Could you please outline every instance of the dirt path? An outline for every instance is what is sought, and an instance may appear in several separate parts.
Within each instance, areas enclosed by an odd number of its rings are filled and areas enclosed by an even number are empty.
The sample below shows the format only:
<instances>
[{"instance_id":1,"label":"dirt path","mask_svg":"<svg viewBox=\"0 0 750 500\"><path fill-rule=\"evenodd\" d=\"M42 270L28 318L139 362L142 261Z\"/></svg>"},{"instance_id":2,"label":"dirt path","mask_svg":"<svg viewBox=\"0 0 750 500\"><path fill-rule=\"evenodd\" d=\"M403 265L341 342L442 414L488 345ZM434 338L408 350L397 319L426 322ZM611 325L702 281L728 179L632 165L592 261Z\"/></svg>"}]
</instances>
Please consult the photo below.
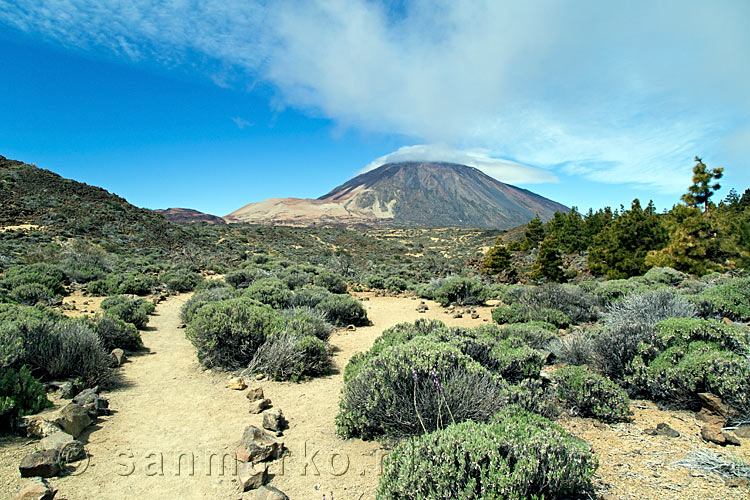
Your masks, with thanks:
<instances>
[{"instance_id":1,"label":"dirt path","mask_svg":"<svg viewBox=\"0 0 750 500\"><path fill-rule=\"evenodd\" d=\"M232 469L234 446L246 425L261 426L261 415L249 415L245 392L226 389L227 374L201 370L193 348L179 328L179 310L189 296L183 294L159 305L142 339L151 352L134 357L121 368L125 386L105 394L116 414L104 418L85 435L91 462L82 474L50 480L59 490L58 497L70 500L114 499L254 499L254 492L238 493ZM334 434L343 369L353 353L366 350L383 330L397 323L426 317L440 319L453 326L475 326L490 318L490 307L478 308L480 319L453 318L431 301L426 315L415 311L418 302L407 298L371 297L364 303L373 326L333 334L335 374L299 384L258 381L276 408L282 409L290 424L282 439L291 453L269 469L273 476L270 484L287 493L292 500L319 500L333 492L336 500L374 500L382 451L379 444L355 439L343 441ZM697 474L670 464L689 450L703 446L688 412L664 412L653 408L637 411L634 423L609 426L582 419L563 419L563 426L591 443L601 462L599 480L612 485L612 498L654 499L745 498L746 490L726 487L718 476ZM37 442L21 437L0 438L0 498L10 498L21 482L16 468L20 460ZM679 439L644 437L642 430L667 421L684 435ZM745 444L737 454L748 458ZM227 466L222 472L220 464L223 455Z\"/></svg>"},{"instance_id":2,"label":"dirt path","mask_svg":"<svg viewBox=\"0 0 750 500\"><path fill-rule=\"evenodd\" d=\"M85 434L90 460L87 469L78 475L50 480L59 490L58 497L70 500L137 498L150 499L239 499L231 465L235 445L246 425L261 426L262 416L249 414L245 391L226 390L227 374L201 370L192 346L179 328L179 310L189 296L183 295L161 302L142 337L150 353L134 356L121 369L125 386L105 394L116 413L107 417ZM264 381L258 382L275 407L282 409L290 424L282 439L291 452L284 460L271 466L272 484L288 494L291 499L320 499L334 490L336 500L372 499L377 485L380 455L378 443L355 440L343 441L335 435L335 420L344 367L354 353L368 349L383 329L403 321L413 321L421 317L439 318L452 325L474 326L483 321L468 318L454 319L432 302L426 315L415 311L418 302L407 298L371 297L364 303L374 326L336 333L331 338L336 369L334 374L299 384ZM21 481L16 468L20 458L35 445L27 439L9 438L0 443L2 475L0 497L10 497ZM489 308L480 308L481 318L489 318ZM221 456L226 456L226 467L223 472L220 466ZM251 491L243 498L255 498Z\"/></svg>"}]
</instances>

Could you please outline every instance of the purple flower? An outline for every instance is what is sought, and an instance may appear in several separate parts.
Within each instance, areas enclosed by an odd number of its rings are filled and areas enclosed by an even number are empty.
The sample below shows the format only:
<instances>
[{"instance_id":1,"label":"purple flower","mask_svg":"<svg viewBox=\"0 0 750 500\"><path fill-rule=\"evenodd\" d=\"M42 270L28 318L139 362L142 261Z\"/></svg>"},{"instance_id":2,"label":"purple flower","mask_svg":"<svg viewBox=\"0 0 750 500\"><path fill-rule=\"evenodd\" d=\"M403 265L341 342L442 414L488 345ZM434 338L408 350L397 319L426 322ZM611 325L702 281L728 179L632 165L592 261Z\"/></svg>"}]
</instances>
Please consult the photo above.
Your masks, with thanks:
<instances>
[{"instance_id":1,"label":"purple flower","mask_svg":"<svg viewBox=\"0 0 750 500\"><path fill-rule=\"evenodd\" d=\"M430 373L433 379L436 388L439 392L443 390L442 384L441 384L436 371L433 368Z\"/></svg>"},{"instance_id":2,"label":"purple flower","mask_svg":"<svg viewBox=\"0 0 750 500\"><path fill-rule=\"evenodd\" d=\"M418 379L416 370L413 367L412 372L412 377L415 384L416 384Z\"/></svg>"}]
</instances>

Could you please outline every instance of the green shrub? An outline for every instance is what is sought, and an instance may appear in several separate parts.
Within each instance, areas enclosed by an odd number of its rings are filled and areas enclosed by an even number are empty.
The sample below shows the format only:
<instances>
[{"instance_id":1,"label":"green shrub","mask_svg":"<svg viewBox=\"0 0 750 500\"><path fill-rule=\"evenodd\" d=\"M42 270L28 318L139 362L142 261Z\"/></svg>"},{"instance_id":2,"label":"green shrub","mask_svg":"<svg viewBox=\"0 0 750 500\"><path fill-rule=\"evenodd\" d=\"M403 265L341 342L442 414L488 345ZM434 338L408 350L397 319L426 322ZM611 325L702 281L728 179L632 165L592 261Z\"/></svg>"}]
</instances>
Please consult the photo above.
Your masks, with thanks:
<instances>
[{"instance_id":1,"label":"green shrub","mask_svg":"<svg viewBox=\"0 0 750 500\"><path fill-rule=\"evenodd\" d=\"M111 282L105 279L99 279L87 283L86 288L86 293L90 296L106 296L117 292L116 286L112 286Z\"/></svg>"},{"instance_id":2,"label":"green shrub","mask_svg":"<svg viewBox=\"0 0 750 500\"><path fill-rule=\"evenodd\" d=\"M32 284L36 284L41 285L48 289L53 295L62 295L65 293L64 282L64 274L60 268L54 265L43 263L37 263L35 264L11 267L7 270L6 275L3 281L6 286L11 289L15 288L21 285Z\"/></svg>"},{"instance_id":3,"label":"green shrub","mask_svg":"<svg viewBox=\"0 0 750 500\"><path fill-rule=\"evenodd\" d=\"M111 384L113 376L109 354L102 346L98 336L84 321L66 320L56 322L47 335L41 338L34 338L35 345L31 345L30 338L26 339L25 348L30 364L41 368L46 375L53 379L78 378L85 387L92 387L97 386L106 387Z\"/></svg>"},{"instance_id":4,"label":"green shrub","mask_svg":"<svg viewBox=\"0 0 750 500\"><path fill-rule=\"evenodd\" d=\"M585 417L591 417L608 422L615 422L625 420L630 414L630 402L625 392L615 383L580 366L571 366L562 368L553 374L553 380L558 384L558 396L565 406L571 409L578 415Z\"/></svg>"},{"instance_id":5,"label":"green shrub","mask_svg":"<svg viewBox=\"0 0 750 500\"><path fill-rule=\"evenodd\" d=\"M432 433L403 441L386 457L376 496L377 500L428 499L472 500L479 499L518 500L529 498L551 500L581 493L589 488L598 463L585 442L571 437L562 429L542 417L512 407L498 415L495 423L487 424L472 422L460 423Z\"/></svg>"},{"instance_id":6,"label":"green shrub","mask_svg":"<svg viewBox=\"0 0 750 500\"><path fill-rule=\"evenodd\" d=\"M643 276L643 280L651 284L664 284L674 286L678 285L689 278L689 275L669 267L653 267Z\"/></svg>"},{"instance_id":7,"label":"green shrub","mask_svg":"<svg viewBox=\"0 0 750 500\"><path fill-rule=\"evenodd\" d=\"M594 340L590 332L586 331L578 331L552 340L547 347L554 356L556 361L571 365L579 366L594 363L596 360L596 355L594 349Z\"/></svg>"},{"instance_id":8,"label":"green shrub","mask_svg":"<svg viewBox=\"0 0 750 500\"><path fill-rule=\"evenodd\" d=\"M408 282L400 277L395 276L391 276L386 279L383 284L383 289L384 288L393 293L402 292L408 288Z\"/></svg>"},{"instance_id":9,"label":"green shrub","mask_svg":"<svg viewBox=\"0 0 750 500\"><path fill-rule=\"evenodd\" d=\"M693 318L673 318L658 322L655 326L655 332L647 347L642 348L642 353L646 351L661 352L673 346L687 346L690 342L703 341L716 344L723 349L731 351L741 355L747 354L750 349L750 331L735 325L728 325L718 321Z\"/></svg>"},{"instance_id":10,"label":"green shrub","mask_svg":"<svg viewBox=\"0 0 750 500\"><path fill-rule=\"evenodd\" d=\"M54 295L50 289L38 283L26 283L13 288L10 294L11 299L21 305L34 305L40 302L50 304L54 299Z\"/></svg>"},{"instance_id":11,"label":"green shrub","mask_svg":"<svg viewBox=\"0 0 750 500\"><path fill-rule=\"evenodd\" d=\"M526 309L516 303L510 306L500 305L492 310L492 317L495 322L499 324L537 322L544 322L552 324L560 328L566 328L571 324L571 319L564 312L554 309Z\"/></svg>"},{"instance_id":12,"label":"green shrub","mask_svg":"<svg viewBox=\"0 0 750 500\"><path fill-rule=\"evenodd\" d=\"M233 288L226 285L219 287L213 287L195 292L182 307L181 314L181 320L185 323L189 323L192 319L196 311L205 305L209 303L235 298L238 292Z\"/></svg>"},{"instance_id":13,"label":"green shrub","mask_svg":"<svg viewBox=\"0 0 750 500\"><path fill-rule=\"evenodd\" d=\"M323 271L315 277L314 284L326 289L330 292L336 294L345 294L347 291L347 286L345 281L339 276L329 272Z\"/></svg>"},{"instance_id":14,"label":"green shrub","mask_svg":"<svg viewBox=\"0 0 750 500\"><path fill-rule=\"evenodd\" d=\"M363 279L362 284L372 289L385 289L385 279L378 275L368 275Z\"/></svg>"},{"instance_id":15,"label":"green shrub","mask_svg":"<svg viewBox=\"0 0 750 500\"><path fill-rule=\"evenodd\" d=\"M359 300L348 295L331 294L325 297L314 307L324 313L330 322L338 327L350 325L361 326L368 324L368 320L366 310Z\"/></svg>"},{"instance_id":16,"label":"green shrub","mask_svg":"<svg viewBox=\"0 0 750 500\"><path fill-rule=\"evenodd\" d=\"M268 273L263 270L255 268L247 268L245 269L235 270L226 274L224 279L227 283L236 288L246 288L256 281L256 280L268 277Z\"/></svg>"},{"instance_id":17,"label":"green shrub","mask_svg":"<svg viewBox=\"0 0 750 500\"><path fill-rule=\"evenodd\" d=\"M298 381L307 376L314 376L326 374L330 371L331 364L330 355L324 342L318 338L310 335L302 336L286 333L270 337L258 348L248 366L247 373L265 373L277 380L285 380Z\"/></svg>"},{"instance_id":18,"label":"green shrub","mask_svg":"<svg viewBox=\"0 0 750 500\"><path fill-rule=\"evenodd\" d=\"M268 305L275 309L283 309L289 307L291 302L292 292L288 288L285 283L277 278L263 278L255 281L246 288L242 296Z\"/></svg>"},{"instance_id":19,"label":"green shrub","mask_svg":"<svg viewBox=\"0 0 750 500\"><path fill-rule=\"evenodd\" d=\"M121 295L106 298L101 302L100 306L104 316L112 317L132 324L138 329L144 329L148 322L148 315L154 311L154 305L140 298L133 298Z\"/></svg>"},{"instance_id":20,"label":"green shrub","mask_svg":"<svg viewBox=\"0 0 750 500\"><path fill-rule=\"evenodd\" d=\"M205 367L218 367L231 370L245 368L252 359L257 349L271 336L280 332L283 324L278 314L270 307L246 298L239 298L209 303L197 310L186 332L188 338L196 348L199 360Z\"/></svg>"},{"instance_id":21,"label":"green shrub","mask_svg":"<svg viewBox=\"0 0 750 500\"><path fill-rule=\"evenodd\" d=\"M160 280L167 286L168 290L178 292L188 292L193 290L200 281L202 281L202 277L198 273L184 269L179 269L175 270L169 271L161 275Z\"/></svg>"},{"instance_id":22,"label":"green shrub","mask_svg":"<svg viewBox=\"0 0 750 500\"><path fill-rule=\"evenodd\" d=\"M503 327L497 327L497 325L492 324L481 327L477 327L475 330L482 328L497 328L499 335L503 338L515 337L522 340L531 347L538 349L545 347L551 340L558 337L558 330L553 324L539 321L534 321L525 323L514 323L508 324Z\"/></svg>"},{"instance_id":23,"label":"green shrub","mask_svg":"<svg viewBox=\"0 0 750 500\"><path fill-rule=\"evenodd\" d=\"M93 321L91 326L99 338L104 349L108 351L117 348L133 351L140 350L143 346L140 334L133 323L126 322L116 317L105 315Z\"/></svg>"},{"instance_id":24,"label":"green shrub","mask_svg":"<svg viewBox=\"0 0 750 500\"><path fill-rule=\"evenodd\" d=\"M308 307L302 306L282 311L282 317L284 321L284 330L299 337L312 336L324 341L328 340L334 329L332 325L327 322L325 315L321 311Z\"/></svg>"},{"instance_id":25,"label":"green shrub","mask_svg":"<svg viewBox=\"0 0 750 500\"><path fill-rule=\"evenodd\" d=\"M206 279L198 282L195 288L195 292L200 292L218 288L226 288L230 286L227 282L222 279Z\"/></svg>"},{"instance_id":26,"label":"green shrub","mask_svg":"<svg viewBox=\"0 0 750 500\"><path fill-rule=\"evenodd\" d=\"M5 368L0 375L0 430L11 430L15 428L20 417L36 413L51 405L47 398L45 389L41 382L31 375L29 368L25 365L19 369L11 368Z\"/></svg>"},{"instance_id":27,"label":"green shrub","mask_svg":"<svg viewBox=\"0 0 750 500\"><path fill-rule=\"evenodd\" d=\"M746 322L750 322L750 278L736 278L721 283L715 286L706 289L701 294L691 299L702 305L701 309L705 311L709 314L716 317L726 317L734 321Z\"/></svg>"},{"instance_id":28,"label":"green shrub","mask_svg":"<svg viewBox=\"0 0 750 500\"><path fill-rule=\"evenodd\" d=\"M460 305L472 305L484 303L485 295L484 285L480 282L476 280L468 278L456 277L447 280L438 287L433 298L443 306L447 306L453 303Z\"/></svg>"},{"instance_id":29,"label":"green shrub","mask_svg":"<svg viewBox=\"0 0 750 500\"><path fill-rule=\"evenodd\" d=\"M143 296L150 294L157 282L154 277L138 272L131 272L120 276L119 283L117 286L117 293L122 294L129 294Z\"/></svg>"},{"instance_id":30,"label":"green shrub","mask_svg":"<svg viewBox=\"0 0 750 500\"><path fill-rule=\"evenodd\" d=\"M290 266L277 273L277 277L283 281L289 289L294 290L314 282L316 278L315 268L309 269L307 267L299 266Z\"/></svg>"},{"instance_id":31,"label":"green shrub","mask_svg":"<svg viewBox=\"0 0 750 500\"><path fill-rule=\"evenodd\" d=\"M543 366L543 361L540 352L526 345L521 339L515 338L509 338L502 341L491 350L490 354L492 361L491 365L486 367L506 380L514 382L529 378L537 378L539 375Z\"/></svg>"},{"instance_id":32,"label":"green shrub","mask_svg":"<svg viewBox=\"0 0 750 500\"><path fill-rule=\"evenodd\" d=\"M300 306L315 307L324 299L332 295L330 292L324 288L318 286L310 285L294 291L290 301L290 306L295 307Z\"/></svg>"}]
</instances>

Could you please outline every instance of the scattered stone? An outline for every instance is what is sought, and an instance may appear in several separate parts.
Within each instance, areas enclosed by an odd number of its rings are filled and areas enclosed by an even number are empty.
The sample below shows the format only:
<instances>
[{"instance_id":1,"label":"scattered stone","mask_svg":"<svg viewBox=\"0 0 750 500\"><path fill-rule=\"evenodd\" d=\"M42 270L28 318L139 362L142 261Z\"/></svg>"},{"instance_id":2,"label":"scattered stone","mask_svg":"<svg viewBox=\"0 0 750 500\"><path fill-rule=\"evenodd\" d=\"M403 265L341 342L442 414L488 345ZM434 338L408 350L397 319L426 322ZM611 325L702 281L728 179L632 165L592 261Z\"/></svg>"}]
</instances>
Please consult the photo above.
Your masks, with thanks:
<instances>
[{"instance_id":1,"label":"scattered stone","mask_svg":"<svg viewBox=\"0 0 750 500\"><path fill-rule=\"evenodd\" d=\"M74 462L85 458L86 454L83 444L79 441L74 439L71 435L61 431L51 435L41 440L40 445L43 451L54 451L58 453L60 459L64 462Z\"/></svg>"},{"instance_id":2,"label":"scattered stone","mask_svg":"<svg viewBox=\"0 0 750 500\"><path fill-rule=\"evenodd\" d=\"M247 426L244 431L242 438L236 450L236 459L241 462L251 462L255 463L277 459L281 457L283 452L283 442L276 441L272 436L254 426Z\"/></svg>"},{"instance_id":3,"label":"scattered stone","mask_svg":"<svg viewBox=\"0 0 750 500\"><path fill-rule=\"evenodd\" d=\"M247 392L246 397L250 402L254 402L259 400L264 399L264 393L262 387L258 386L252 388Z\"/></svg>"},{"instance_id":4,"label":"scattered stone","mask_svg":"<svg viewBox=\"0 0 750 500\"><path fill-rule=\"evenodd\" d=\"M20 417L19 425L19 429L24 432L28 437L44 438L48 436L61 431L61 428L54 422L55 418L54 412L47 412L39 414Z\"/></svg>"},{"instance_id":5,"label":"scattered stone","mask_svg":"<svg viewBox=\"0 0 750 500\"><path fill-rule=\"evenodd\" d=\"M44 478L56 476L61 472L58 452L53 450L34 452L23 458L19 466L19 470L22 477L42 477Z\"/></svg>"},{"instance_id":6,"label":"scattered stone","mask_svg":"<svg viewBox=\"0 0 750 500\"><path fill-rule=\"evenodd\" d=\"M422 300L418 306L417 305L416 311L420 313L425 313L429 308L425 302L423 301Z\"/></svg>"},{"instance_id":7,"label":"scattered stone","mask_svg":"<svg viewBox=\"0 0 750 500\"><path fill-rule=\"evenodd\" d=\"M64 399L71 399L73 395L74 387L72 381L53 381L46 384L47 386L47 390L55 390L60 391L60 396Z\"/></svg>"},{"instance_id":8,"label":"scattered stone","mask_svg":"<svg viewBox=\"0 0 750 500\"><path fill-rule=\"evenodd\" d=\"M723 317L722 320L723 323L728 325L732 325L733 323L729 318L725 317Z\"/></svg>"},{"instance_id":9,"label":"scattered stone","mask_svg":"<svg viewBox=\"0 0 750 500\"><path fill-rule=\"evenodd\" d=\"M229 381L227 385L227 388L234 390L243 390L247 388L247 385L242 377L234 377L229 380Z\"/></svg>"},{"instance_id":10,"label":"scattered stone","mask_svg":"<svg viewBox=\"0 0 750 500\"><path fill-rule=\"evenodd\" d=\"M750 482L747 478L741 477L734 477L726 480L725 485L731 488L750 488Z\"/></svg>"},{"instance_id":11,"label":"scattered stone","mask_svg":"<svg viewBox=\"0 0 750 500\"><path fill-rule=\"evenodd\" d=\"M453 314L453 318L462 318L463 316L461 312L455 312L457 313Z\"/></svg>"},{"instance_id":12,"label":"scattered stone","mask_svg":"<svg viewBox=\"0 0 750 500\"><path fill-rule=\"evenodd\" d=\"M701 430L701 436L705 441L714 443L723 446L731 445L740 446L741 444L738 439L730 434L722 432L720 427L706 425Z\"/></svg>"},{"instance_id":13,"label":"scattered stone","mask_svg":"<svg viewBox=\"0 0 750 500\"><path fill-rule=\"evenodd\" d=\"M262 486L256 491L255 500L289 500L289 498L286 494L274 487L270 486Z\"/></svg>"},{"instance_id":14,"label":"scattered stone","mask_svg":"<svg viewBox=\"0 0 750 500\"><path fill-rule=\"evenodd\" d=\"M358 300L363 301L368 301L370 300L369 297L362 297Z\"/></svg>"},{"instance_id":15,"label":"scattered stone","mask_svg":"<svg viewBox=\"0 0 750 500\"><path fill-rule=\"evenodd\" d=\"M179 329L184 329L188 326L187 325L183 323L178 326Z\"/></svg>"},{"instance_id":16,"label":"scattered stone","mask_svg":"<svg viewBox=\"0 0 750 500\"><path fill-rule=\"evenodd\" d=\"M109 409L109 403L107 399L102 397L98 394L99 388L95 387L80 392L73 400L73 403L79 404L81 406L87 411L92 418L103 415L107 415L111 413Z\"/></svg>"},{"instance_id":17,"label":"scattered stone","mask_svg":"<svg viewBox=\"0 0 750 500\"><path fill-rule=\"evenodd\" d=\"M279 409L271 409L263 412L263 428L270 431L276 431L274 432L282 431L286 423L286 420L281 410Z\"/></svg>"},{"instance_id":18,"label":"scattered stone","mask_svg":"<svg viewBox=\"0 0 750 500\"><path fill-rule=\"evenodd\" d=\"M54 422L66 432L76 438L82 433L84 429L92 423L88 411L80 405L73 402L68 404L59 411L59 416Z\"/></svg>"},{"instance_id":19,"label":"scattered stone","mask_svg":"<svg viewBox=\"0 0 750 500\"><path fill-rule=\"evenodd\" d=\"M750 438L750 425L740 425L735 429L733 431L734 435L735 435L740 438L745 439L746 439Z\"/></svg>"},{"instance_id":20,"label":"scattered stone","mask_svg":"<svg viewBox=\"0 0 750 500\"><path fill-rule=\"evenodd\" d=\"M115 366L121 366L122 364L125 360L126 359L124 351L120 348L116 348L112 350L111 354L110 354L114 362Z\"/></svg>"},{"instance_id":21,"label":"scattered stone","mask_svg":"<svg viewBox=\"0 0 750 500\"><path fill-rule=\"evenodd\" d=\"M356 331L356 326L351 324L346 327L347 332L348 331Z\"/></svg>"},{"instance_id":22,"label":"scattered stone","mask_svg":"<svg viewBox=\"0 0 750 500\"><path fill-rule=\"evenodd\" d=\"M723 402L720 397L714 395L709 393L699 393L698 396L702 403L702 408L696 415L697 419L712 425L718 425L723 427L729 416L729 410Z\"/></svg>"},{"instance_id":23,"label":"scattered stone","mask_svg":"<svg viewBox=\"0 0 750 500\"><path fill-rule=\"evenodd\" d=\"M65 445L69 443L74 441L74 439L71 435L66 433L62 431L60 431L43 438L40 442L41 449L45 451L53 450L58 451Z\"/></svg>"},{"instance_id":24,"label":"scattered stone","mask_svg":"<svg viewBox=\"0 0 750 500\"><path fill-rule=\"evenodd\" d=\"M672 428L666 423L659 423L656 428L647 429L643 432L646 434L656 436L663 436L675 438L680 437L680 433Z\"/></svg>"},{"instance_id":25,"label":"scattered stone","mask_svg":"<svg viewBox=\"0 0 750 500\"><path fill-rule=\"evenodd\" d=\"M472 313L471 316L472 319L479 319L480 317L481 316L477 313Z\"/></svg>"},{"instance_id":26,"label":"scattered stone","mask_svg":"<svg viewBox=\"0 0 750 500\"><path fill-rule=\"evenodd\" d=\"M265 377L265 375L263 374L257 374L255 378L259 381L264 379Z\"/></svg>"},{"instance_id":27,"label":"scattered stone","mask_svg":"<svg viewBox=\"0 0 750 500\"><path fill-rule=\"evenodd\" d=\"M264 465L257 465L253 463L239 463L237 466L237 471L240 489L244 492L259 488L268 482L268 468Z\"/></svg>"},{"instance_id":28,"label":"scattered stone","mask_svg":"<svg viewBox=\"0 0 750 500\"><path fill-rule=\"evenodd\" d=\"M52 500L57 492L47 481L41 478L37 478L24 483L14 497L14 500Z\"/></svg>"},{"instance_id":29,"label":"scattered stone","mask_svg":"<svg viewBox=\"0 0 750 500\"><path fill-rule=\"evenodd\" d=\"M254 414L260 414L265 410L271 408L272 404L270 399L264 398L251 403L249 413Z\"/></svg>"}]
</instances>

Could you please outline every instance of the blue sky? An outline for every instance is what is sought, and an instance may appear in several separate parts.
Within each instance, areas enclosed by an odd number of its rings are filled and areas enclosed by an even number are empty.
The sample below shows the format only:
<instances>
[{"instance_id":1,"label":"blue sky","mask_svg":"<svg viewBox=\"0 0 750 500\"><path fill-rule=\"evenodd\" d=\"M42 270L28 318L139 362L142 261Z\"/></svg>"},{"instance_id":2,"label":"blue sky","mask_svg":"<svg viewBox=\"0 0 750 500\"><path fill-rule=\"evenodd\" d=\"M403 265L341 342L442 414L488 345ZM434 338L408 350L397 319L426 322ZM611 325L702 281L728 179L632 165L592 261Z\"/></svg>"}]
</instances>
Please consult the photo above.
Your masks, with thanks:
<instances>
[{"instance_id":1,"label":"blue sky","mask_svg":"<svg viewBox=\"0 0 750 500\"><path fill-rule=\"evenodd\" d=\"M150 209L182 205L222 216L245 204L271 197L317 197L367 168L395 160L450 160L474 165L502 181L525 187L562 203L583 207L626 204L635 197L655 200L659 208L672 206L689 183L693 157L699 154L710 167L725 167L724 186L744 191L750 184L750 72L748 68L750 1L609 2L540 0L536 2L422 1L390 3L356 0L251 2L178 0L156 4L146 1L0 0L0 153L109 190Z\"/></svg>"}]
</instances>

